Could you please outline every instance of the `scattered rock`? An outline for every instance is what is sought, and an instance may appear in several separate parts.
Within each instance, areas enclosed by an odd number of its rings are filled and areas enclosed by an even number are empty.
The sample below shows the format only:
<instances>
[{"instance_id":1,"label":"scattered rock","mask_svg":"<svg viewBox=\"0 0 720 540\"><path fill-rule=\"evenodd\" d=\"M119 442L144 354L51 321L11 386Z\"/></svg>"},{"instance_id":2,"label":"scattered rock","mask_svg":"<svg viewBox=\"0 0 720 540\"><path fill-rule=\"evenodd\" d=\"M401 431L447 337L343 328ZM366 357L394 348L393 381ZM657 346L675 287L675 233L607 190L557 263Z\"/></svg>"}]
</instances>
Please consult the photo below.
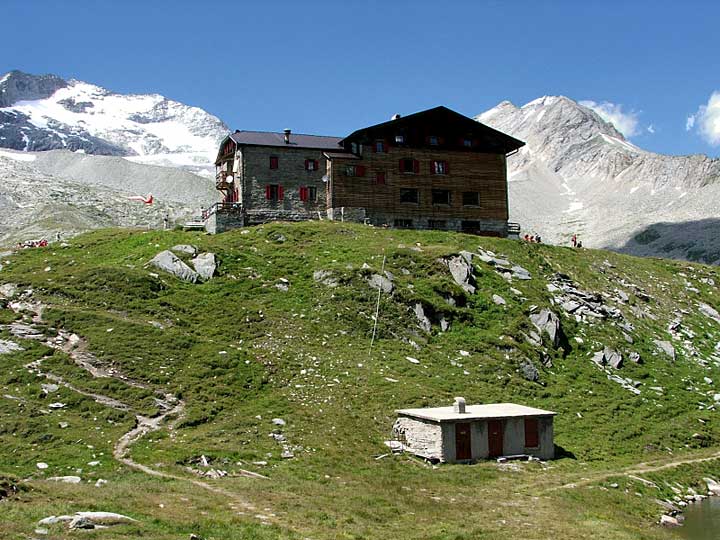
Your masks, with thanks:
<instances>
[{"instance_id":1,"label":"scattered rock","mask_svg":"<svg viewBox=\"0 0 720 540\"><path fill-rule=\"evenodd\" d=\"M394 287L392 280L385 276L378 274L372 274L367 280L369 285L373 288L381 291L386 294L389 294L393 291Z\"/></svg>"},{"instance_id":2,"label":"scattered rock","mask_svg":"<svg viewBox=\"0 0 720 540\"><path fill-rule=\"evenodd\" d=\"M551 311L547 309L542 309L540 313L531 315L530 319L532 323L537 329L540 335L544 333L548 335L553 346L554 347L559 347L561 330L559 318Z\"/></svg>"},{"instance_id":3,"label":"scattered rock","mask_svg":"<svg viewBox=\"0 0 720 540\"><path fill-rule=\"evenodd\" d=\"M0 340L0 354L8 354L17 351L21 351L26 350L21 346L13 341L5 340Z\"/></svg>"},{"instance_id":4,"label":"scattered rock","mask_svg":"<svg viewBox=\"0 0 720 540\"><path fill-rule=\"evenodd\" d=\"M318 270L313 273L313 279L317 282L319 282L329 287L333 288L338 286L338 282L336 278L334 278L332 272L324 270Z\"/></svg>"},{"instance_id":5,"label":"scattered rock","mask_svg":"<svg viewBox=\"0 0 720 540\"><path fill-rule=\"evenodd\" d=\"M522 280L530 280L531 278L529 271L518 265L514 265L516 266L512 266L511 270L513 277Z\"/></svg>"},{"instance_id":6,"label":"scattered rock","mask_svg":"<svg viewBox=\"0 0 720 540\"><path fill-rule=\"evenodd\" d=\"M137 523L137 520L121 514L111 512L95 511L86 511L82 512L76 512L74 516L87 520L94 525L110 526L124 524Z\"/></svg>"},{"instance_id":7,"label":"scattered rock","mask_svg":"<svg viewBox=\"0 0 720 540\"><path fill-rule=\"evenodd\" d=\"M472 263L472 255L468 252L462 252L458 255L447 256L439 261L448 267L455 282L468 293L472 295L476 291L474 275L474 271Z\"/></svg>"},{"instance_id":8,"label":"scattered rock","mask_svg":"<svg viewBox=\"0 0 720 540\"><path fill-rule=\"evenodd\" d=\"M168 250L164 250L156 255L149 263L150 264L161 270L171 274L182 280L194 283L198 282L199 274L193 270L173 253Z\"/></svg>"},{"instance_id":9,"label":"scattered rock","mask_svg":"<svg viewBox=\"0 0 720 540\"><path fill-rule=\"evenodd\" d=\"M95 529L95 523L91 520L87 518L79 516L74 516L68 527L72 530L81 529Z\"/></svg>"},{"instance_id":10,"label":"scattered rock","mask_svg":"<svg viewBox=\"0 0 720 540\"><path fill-rule=\"evenodd\" d=\"M73 517L69 515L65 515L55 516L54 515L42 519L38 521L38 525L53 525L59 523L64 523L72 521Z\"/></svg>"},{"instance_id":11,"label":"scattered rock","mask_svg":"<svg viewBox=\"0 0 720 540\"><path fill-rule=\"evenodd\" d=\"M503 297L493 293L492 298L493 302L497 305L506 305L506 301Z\"/></svg>"},{"instance_id":12,"label":"scattered rock","mask_svg":"<svg viewBox=\"0 0 720 540\"><path fill-rule=\"evenodd\" d=\"M17 285L10 283L6 283L0 286L0 296L8 299L12 299L17 295L18 289Z\"/></svg>"},{"instance_id":13,"label":"scattered rock","mask_svg":"<svg viewBox=\"0 0 720 540\"><path fill-rule=\"evenodd\" d=\"M539 378L539 372L530 359L525 359L520 362L520 371L523 377L527 380L533 382L537 382Z\"/></svg>"},{"instance_id":14,"label":"scattered rock","mask_svg":"<svg viewBox=\"0 0 720 540\"><path fill-rule=\"evenodd\" d=\"M406 356L406 360L414 364L420 364L420 361L417 359L412 357Z\"/></svg>"},{"instance_id":15,"label":"scattered rock","mask_svg":"<svg viewBox=\"0 0 720 540\"><path fill-rule=\"evenodd\" d=\"M660 524L661 526L670 527L675 527L680 525L678 519L672 516L666 515L662 515L660 520Z\"/></svg>"},{"instance_id":16,"label":"scattered rock","mask_svg":"<svg viewBox=\"0 0 720 540\"><path fill-rule=\"evenodd\" d=\"M629 360L633 362L633 363L640 364L642 363L642 359L640 354L637 352L631 352L629 355Z\"/></svg>"},{"instance_id":17,"label":"scattered rock","mask_svg":"<svg viewBox=\"0 0 720 540\"><path fill-rule=\"evenodd\" d=\"M592 356L592 361L601 366L608 365L616 369L621 369L623 361L622 357L620 353L608 347L604 347L603 351L597 352Z\"/></svg>"},{"instance_id":18,"label":"scattered rock","mask_svg":"<svg viewBox=\"0 0 720 540\"><path fill-rule=\"evenodd\" d=\"M720 313L715 309L709 305L704 303L699 303L699 309L701 313L719 323L720 323Z\"/></svg>"},{"instance_id":19,"label":"scattered rock","mask_svg":"<svg viewBox=\"0 0 720 540\"><path fill-rule=\"evenodd\" d=\"M206 281L211 279L214 275L217 267L216 257L214 253L206 252L208 253L203 253L192 259L192 263L195 270L200 277L201 278Z\"/></svg>"},{"instance_id":20,"label":"scattered rock","mask_svg":"<svg viewBox=\"0 0 720 540\"><path fill-rule=\"evenodd\" d=\"M273 424L278 426L282 426L286 425L286 421L284 419L280 418L273 418L272 421Z\"/></svg>"},{"instance_id":21,"label":"scattered rock","mask_svg":"<svg viewBox=\"0 0 720 540\"><path fill-rule=\"evenodd\" d=\"M49 467L47 463L42 462L38 462L37 464L36 462L36 467L41 470L47 469Z\"/></svg>"},{"instance_id":22,"label":"scattered rock","mask_svg":"<svg viewBox=\"0 0 720 540\"><path fill-rule=\"evenodd\" d=\"M193 257L197 254L198 250L196 246L185 244L176 245L171 248L171 251L178 253L183 253L189 255Z\"/></svg>"},{"instance_id":23,"label":"scattered rock","mask_svg":"<svg viewBox=\"0 0 720 540\"><path fill-rule=\"evenodd\" d=\"M418 302L413 306L413 311L418 321L420 328L427 332L431 332L432 328L432 325L430 320L425 313L425 311L422 304Z\"/></svg>"},{"instance_id":24,"label":"scattered rock","mask_svg":"<svg viewBox=\"0 0 720 540\"><path fill-rule=\"evenodd\" d=\"M659 340L653 340L658 349L671 359L674 363L676 357L676 353L675 349L671 343L667 341Z\"/></svg>"},{"instance_id":25,"label":"scattered rock","mask_svg":"<svg viewBox=\"0 0 720 540\"><path fill-rule=\"evenodd\" d=\"M81 477L77 476L58 476L52 477L47 478L48 481L52 481L66 483L77 484L81 482Z\"/></svg>"}]
</instances>

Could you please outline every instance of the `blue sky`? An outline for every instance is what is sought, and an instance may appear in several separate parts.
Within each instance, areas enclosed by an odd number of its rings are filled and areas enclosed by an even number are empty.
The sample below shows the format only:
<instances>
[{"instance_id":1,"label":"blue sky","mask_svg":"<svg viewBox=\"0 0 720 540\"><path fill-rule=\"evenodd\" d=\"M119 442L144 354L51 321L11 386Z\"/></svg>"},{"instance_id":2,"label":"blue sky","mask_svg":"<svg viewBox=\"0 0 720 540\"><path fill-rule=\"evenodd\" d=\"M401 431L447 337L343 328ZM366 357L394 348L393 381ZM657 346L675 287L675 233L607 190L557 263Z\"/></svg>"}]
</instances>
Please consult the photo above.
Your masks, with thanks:
<instances>
[{"instance_id":1,"label":"blue sky","mask_svg":"<svg viewBox=\"0 0 720 540\"><path fill-rule=\"evenodd\" d=\"M409 113L442 104L472 117L506 99L519 106L539 96L560 94L604 107L637 146L669 154L703 153L720 156L720 92L720 61L717 42L720 2L610 1L603 2L449 1L282 1L248 2L233 0L211 2L174 1L62 2L0 0L3 30L0 72L18 69L32 73L52 73L91 82L119 92L156 93L209 110L233 128L279 131L288 126L296 132L343 135L359 127L388 119L392 113Z\"/></svg>"}]
</instances>

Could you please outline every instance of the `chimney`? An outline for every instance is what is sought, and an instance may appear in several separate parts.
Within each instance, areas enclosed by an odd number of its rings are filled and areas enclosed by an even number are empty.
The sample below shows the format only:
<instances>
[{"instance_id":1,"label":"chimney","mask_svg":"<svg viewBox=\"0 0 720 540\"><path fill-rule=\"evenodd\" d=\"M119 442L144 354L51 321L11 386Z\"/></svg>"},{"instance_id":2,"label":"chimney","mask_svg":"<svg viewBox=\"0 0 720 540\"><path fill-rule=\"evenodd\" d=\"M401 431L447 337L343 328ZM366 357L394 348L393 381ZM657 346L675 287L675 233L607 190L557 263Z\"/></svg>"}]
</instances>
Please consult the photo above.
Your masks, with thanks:
<instances>
[{"instance_id":1,"label":"chimney","mask_svg":"<svg viewBox=\"0 0 720 540\"><path fill-rule=\"evenodd\" d=\"M453 410L456 413L462 414L466 413L466 403L464 398L462 397L456 397L454 401Z\"/></svg>"},{"instance_id":2,"label":"chimney","mask_svg":"<svg viewBox=\"0 0 720 540\"><path fill-rule=\"evenodd\" d=\"M291 130L292 129L286 128L283 130L284 134L284 140L285 144L290 144L290 140Z\"/></svg>"},{"instance_id":3,"label":"chimney","mask_svg":"<svg viewBox=\"0 0 720 540\"><path fill-rule=\"evenodd\" d=\"M401 115L399 114L394 114L391 118L391 120L396 120L401 118Z\"/></svg>"}]
</instances>

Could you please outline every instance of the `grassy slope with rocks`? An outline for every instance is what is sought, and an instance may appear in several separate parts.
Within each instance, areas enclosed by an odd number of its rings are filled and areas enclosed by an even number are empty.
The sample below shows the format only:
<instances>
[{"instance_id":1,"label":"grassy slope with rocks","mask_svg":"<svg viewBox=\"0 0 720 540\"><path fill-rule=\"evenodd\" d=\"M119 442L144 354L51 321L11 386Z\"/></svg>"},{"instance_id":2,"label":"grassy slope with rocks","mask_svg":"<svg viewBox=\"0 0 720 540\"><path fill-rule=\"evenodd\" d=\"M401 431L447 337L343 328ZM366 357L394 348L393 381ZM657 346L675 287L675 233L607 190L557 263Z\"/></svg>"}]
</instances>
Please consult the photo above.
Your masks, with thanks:
<instances>
[{"instance_id":1,"label":"grassy slope with rocks","mask_svg":"<svg viewBox=\"0 0 720 540\"><path fill-rule=\"evenodd\" d=\"M47 395L40 384L48 382L24 366L41 358L43 369L84 391L116 398L145 416L159 413L151 390L129 387L116 379L93 379L64 351L10 335L7 324L18 318L28 322L30 315L3 309L0 339L13 341L25 349L0 355L0 481L22 487L1 501L0 527L14 537L31 538L39 518L85 510L108 510L130 515L140 522L90 533L93 538L186 538L191 532L206 538L481 538L670 538L670 533L654 525L662 510L655 500L673 497L674 481L698 487L703 476L718 475L718 461L709 460L646 473L656 488L626 476L642 462L648 467L711 456L719 450L720 426L714 404L715 381L720 381L720 323L698 310L701 302L717 309L718 268L679 262L635 258L602 251L578 250L441 232L386 230L347 224L270 224L213 236L182 232L100 231L79 236L68 245L22 251L3 261L0 282L18 284L21 297L45 304L40 328L50 340L61 330L79 334L100 363L151 388L177 396L186 404L183 416L131 444L128 456L169 476L161 479L127 467L112 458L115 442L134 425L133 412L114 410L64 386ZM461 394L470 403L510 401L557 411L555 431L562 458L547 464L529 463L432 466L408 455L386 455L396 408L445 405ZM177 244L192 244L219 257L218 275L204 284L188 284L144 266L156 253ZM602 294L602 304L620 310L622 318L576 320L556 304L547 286L559 271L580 290ZM508 281L492 265L473 257L476 293L465 293L438 259L464 251L478 254L480 247L527 269L533 279ZM547 307L559 315L564 335L559 347L527 341L534 329L528 315ZM369 350L377 292L367 280L382 269L383 259L393 279L393 293L381 295L376 343ZM624 355L621 369L600 368L590 359L606 345ZM422 331L411 307L420 302L433 321L450 321L449 330ZM214 490L191 483L199 478L192 470L225 470L224 478L202 480ZM538 381L527 380L520 367L530 361L538 371ZM48 476L80 475L81 484L55 483ZM673 362L654 342L670 341L677 352ZM71 534L60 524L47 526L56 539ZM639 395L607 377L620 375ZM243 477L242 471L257 472L269 479ZM639 352L643 363L630 362L629 352ZM493 303L492 294L503 296L507 305Z\"/></svg>"}]
</instances>

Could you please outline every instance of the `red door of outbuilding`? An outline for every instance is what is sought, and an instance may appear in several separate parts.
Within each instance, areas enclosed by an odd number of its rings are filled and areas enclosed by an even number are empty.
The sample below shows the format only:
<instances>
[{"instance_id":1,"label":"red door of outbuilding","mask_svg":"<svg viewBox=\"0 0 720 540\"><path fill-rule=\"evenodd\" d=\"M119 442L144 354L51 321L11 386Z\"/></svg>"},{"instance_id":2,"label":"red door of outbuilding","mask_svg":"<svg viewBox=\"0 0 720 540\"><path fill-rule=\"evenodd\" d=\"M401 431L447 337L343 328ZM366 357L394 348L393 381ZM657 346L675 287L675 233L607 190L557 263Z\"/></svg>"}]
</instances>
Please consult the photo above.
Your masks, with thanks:
<instances>
[{"instance_id":1,"label":"red door of outbuilding","mask_svg":"<svg viewBox=\"0 0 720 540\"><path fill-rule=\"evenodd\" d=\"M456 460L468 460L472 459L471 446L471 434L470 423L458 423L455 425L456 445Z\"/></svg>"},{"instance_id":2,"label":"red door of outbuilding","mask_svg":"<svg viewBox=\"0 0 720 540\"><path fill-rule=\"evenodd\" d=\"M488 440L489 456L490 458L502 456L503 454L503 425L501 420L488 420Z\"/></svg>"}]
</instances>

